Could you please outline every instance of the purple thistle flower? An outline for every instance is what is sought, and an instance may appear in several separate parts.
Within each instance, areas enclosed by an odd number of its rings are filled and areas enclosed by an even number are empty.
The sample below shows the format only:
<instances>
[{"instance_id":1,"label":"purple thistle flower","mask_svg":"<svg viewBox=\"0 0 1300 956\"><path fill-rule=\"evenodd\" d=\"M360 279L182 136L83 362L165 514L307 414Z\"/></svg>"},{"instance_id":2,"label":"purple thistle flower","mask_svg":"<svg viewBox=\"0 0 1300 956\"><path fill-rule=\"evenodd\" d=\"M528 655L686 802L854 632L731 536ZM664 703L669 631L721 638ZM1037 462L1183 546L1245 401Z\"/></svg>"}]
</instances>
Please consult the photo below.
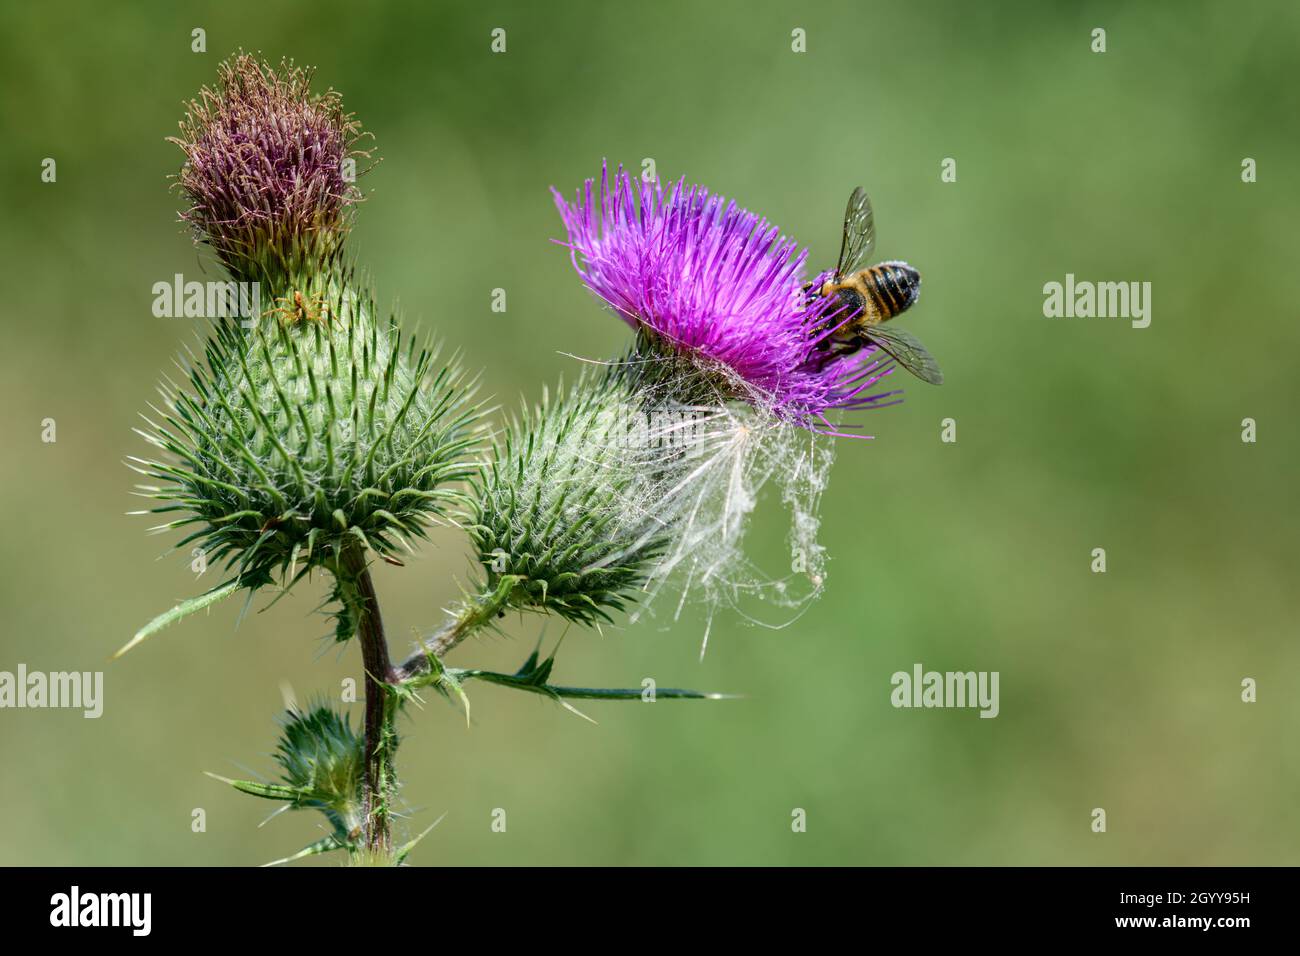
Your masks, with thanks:
<instances>
[{"instance_id":1,"label":"purple thistle flower","mask_svg":"<svg viewBox=\"0 0 1300 956\"><path fill-rule=\"evenodd\" d=\"M611 186L607 167L603 165L598 197L593 180L587 180L573 205L552 189L567 232L574 267L587 287L655 345L692 358L704 369L712 367L731 380L730 393L816 431L828 431L830 410L880 407L899 392L865 393L893 368L891 359L872 347L838 358L817 347L839 323L835 299L809 298L804 291L807 253L766 220L707 190L680 180L665 198L660 182L642 184L620 167Z\"/></svg>"},{"instance_id":2,"label":"purple thistle flower","mask_svg":"<svg viewBox=\"0 0 1300 956\"><path fill-rule=\"evenodd\" d=\"M297 286L302 275L317 272L337 254L350 226L350 207L361 199L360 191L345 173L345 162L370 155L354 147L362 135L359 124L343 110L340 95L332 90L314 98L310 92L312 72L283 61L278 69L242 53L220 64L217 89L203 88L198 99L191 101L177 137L168 138L186 153L178 184L192 205L180 216L194 228L196 240L208 243L236 278Z\"/></svg>"}]
</instances>

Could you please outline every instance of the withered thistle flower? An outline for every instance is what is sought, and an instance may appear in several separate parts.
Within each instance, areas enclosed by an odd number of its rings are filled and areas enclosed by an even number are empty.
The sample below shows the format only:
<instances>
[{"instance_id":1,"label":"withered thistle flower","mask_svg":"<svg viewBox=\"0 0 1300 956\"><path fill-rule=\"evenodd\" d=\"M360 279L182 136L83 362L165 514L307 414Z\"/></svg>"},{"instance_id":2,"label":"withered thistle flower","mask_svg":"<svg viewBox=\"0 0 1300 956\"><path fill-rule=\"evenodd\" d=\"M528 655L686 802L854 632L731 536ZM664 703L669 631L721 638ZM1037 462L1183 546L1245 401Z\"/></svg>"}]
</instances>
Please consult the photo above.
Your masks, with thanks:
<instances>
[{"instance_id":1,"label":"withered thistle flower","mask_svg":"<svg viewBox=\"0 0 1300 956\"><path fill-rule=\"evenodd\" d=\"M177 183L192 205L180 215L193 229L197 240L210 246L236 280L263 282L276 291L304 288L303 279L334 263L350 225L350 209L363 197L355 184L357 162L369 159L370 151L357 148L364 136L357 121L343 109L340 95L331 89L314 97L310 90L312 71L283 60L278 69L246 53L221 63L216 88L205 88L189 105L178 136L170 138L186 155Z\"/></svg>"}]
</instances>

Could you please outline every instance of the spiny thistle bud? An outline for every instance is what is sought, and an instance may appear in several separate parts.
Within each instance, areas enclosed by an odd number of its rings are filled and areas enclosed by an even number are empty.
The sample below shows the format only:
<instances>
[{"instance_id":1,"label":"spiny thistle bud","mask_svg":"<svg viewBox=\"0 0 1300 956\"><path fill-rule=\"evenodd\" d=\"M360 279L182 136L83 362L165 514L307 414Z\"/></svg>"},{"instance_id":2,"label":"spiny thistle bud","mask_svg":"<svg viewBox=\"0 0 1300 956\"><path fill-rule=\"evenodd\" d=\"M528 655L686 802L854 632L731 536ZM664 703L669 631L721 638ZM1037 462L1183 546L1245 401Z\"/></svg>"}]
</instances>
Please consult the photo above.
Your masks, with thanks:
<instances>
[{"instance_id":1,"label":"spiny thistle bud","mask_svg":"<svg viewBox=\"0 0 1300 956\"><path fill-rule=\"evenodd\" d=\"M350 225L350 208L363 197L355 184L357 159L369 159L370 152L356 148L363 135L357 122L343 110L340 96L332 90L313 98L309 88L313 72L282 61L278 70L246 53L221 63L216 89L203 88L198 99L190 102L178 136L171 138L186 154L177 183L192 205L181 216L193 227L196 239L209 245L237 281L260 281L277 291L301 289L303 278L334 264Z\"/></svg>"},{"instance_id":2,"label":"spiny thistle bud","mask_svg":"<svg viewBox=\"0 0 1300 956\"><path fill-rule=\"evenodd\" d=\"M674 536L681 479L688 462L673 446L673 426L665 425L660 411L643 402L634 363L628 362L580 379L574 387L557 391L507 429L485 474L476 483L469 531L487 576L485 592L499 594L501 607L552 611L570 620L590 623L624 607L631 592L646 585L660 556Z\"/></svg>"},{"instance_id":3,"label":"spiny thistle bud","mask_svg":"<svg viewBox=\"0 0 1300 956\"><path fill-rule=\"evenodd\" d=\"M363 740L353 731L347 715L336 712L329 704L320 703L303 710L293 706L280 718L283 729L274 757L281 770L281 783L266 783L213 776L248 794L287 803L291 809L319 810L328 819L332 831L329 837L307 848L300 856L355 846L355 838L364 819L363 777L365 764Z\"/></svg>"},{"instance_id":4,"label":"spiny thistle bud","mask_svg":"<svg viewBox=\"0 0 1300 956\"><path fill-rule=\"evenodd\" d=\"M264 584L277 572L329 563L351 536L383 555L392 555L408 536L423 536L425 522L440 515L458 495L445 486L468 477L473 467L465 459L476 442L475 411L455 365L436 367L431 353L404 342L396 321L378 322L372 297L354 292L351 275L334 278L320 318L266 320L246 331L234 320L219 324L207 347L207 366L185 364L192 394L169 383L161 389L165 405L142 435L175 458L171 462L134 459L136 470L164 483L140 488L145 495L163 502L154 512L188 511L187 515L156 530L199 525L181 544L200 541L209 563L224 559L238 565L240 581L251 588Z\"/></svg>"},{"instance_id":5,"label":"spiny thistle bud","mask_svg":"<svg viewBox=\"0 0 1300 956\"><path fill-rule=\"evenodd\" d=\"M347 715L338 713L325 703L305 711L289 710L283 719L284 728L274 758L281 768L285 785L302 792L294 807L319 809L345 833L354 829L361 820L361 785L364 760L362 741L351 727Z\"/></svg>"}]
</instances>

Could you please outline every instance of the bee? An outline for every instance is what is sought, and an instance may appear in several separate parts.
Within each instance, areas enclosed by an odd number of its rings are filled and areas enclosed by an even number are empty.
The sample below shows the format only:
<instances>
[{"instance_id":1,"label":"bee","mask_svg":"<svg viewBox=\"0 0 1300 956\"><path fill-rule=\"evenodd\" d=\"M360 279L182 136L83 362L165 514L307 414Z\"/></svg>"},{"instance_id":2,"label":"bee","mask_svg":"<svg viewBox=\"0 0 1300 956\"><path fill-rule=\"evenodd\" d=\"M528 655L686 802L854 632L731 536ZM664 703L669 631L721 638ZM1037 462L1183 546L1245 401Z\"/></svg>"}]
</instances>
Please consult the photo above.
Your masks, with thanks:
<instances>
[{"instance_id":1,"label":"bee","mask_svg":"<svg viewBox=\"0 0 1300 956\"><path fill-rule=\"evenodd\" d=\"M301 321L317 321L328 322L329 314L329 306L320 295L308 298L300 291L294 290L291 296L277 298L278 307L267 310L266 315L274 314L279 316L284 324Z\"/></svg>"},{"instance_id":2,"label":"bee","mask_svg":"<svg viewBox=\"0 0 1300 956\"><path fill-rule=\"evenodd\" d=\"M839 302L817 334L821 337L816 348L826 353L824 362L855 352L869 345L876 346L892 357L903 369L930 384L942 384L943 376L936 361L918 340L905 330L882 324L906 310L918 300L920 288L920 273L904 261L889 261L863 268L875 244L874 216L867 193L859 186L851 194L846 209L840 255L835 271L817 289L812 282L803 287L809 301L835 296Z\"/></svg>"}]
</instances>

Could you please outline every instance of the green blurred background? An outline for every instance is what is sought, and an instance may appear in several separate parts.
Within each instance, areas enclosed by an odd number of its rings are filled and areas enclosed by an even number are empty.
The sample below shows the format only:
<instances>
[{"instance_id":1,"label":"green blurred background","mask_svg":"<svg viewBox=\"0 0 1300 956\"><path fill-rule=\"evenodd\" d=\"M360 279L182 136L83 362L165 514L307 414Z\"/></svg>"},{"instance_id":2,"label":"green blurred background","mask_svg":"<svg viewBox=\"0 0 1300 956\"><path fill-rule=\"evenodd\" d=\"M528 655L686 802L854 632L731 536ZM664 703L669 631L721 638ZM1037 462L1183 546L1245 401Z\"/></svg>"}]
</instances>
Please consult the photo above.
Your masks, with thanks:
<instances>
[{"instance_id":1,"label":"green blurred background","mask_svg":"<svg viewBox=\"0 0 1300 956\"><path fill-rule=\"evenodd\" d=\"M3 314L0 590L0 670L105 670L105 712L0 710L0 864L251 864L286 854L320 835L313 815L283 816L258 829L271 804L237 794L200 773L268 773L283 680L304 697L359 675L359 654L327 647L312 588L236 625L235 602L172 629L111 666L105 658L151 616L199 589L184 557L146 535L122 460L145 446L129 431L196 321L151 317L154 281L204 277L166 184L180 153L163 141L221 57L241 47L314 65L376 137L383 162L371 176L351 248L412 326L435 333L483 370L487 389L509 405L576 369L562 351L603 358L622 347L627 331L590 299L569 268L548 186L571 191L606 158L704 183L767 215L830 263L848 190L862 182L875 200L882 258L907 258L923 271L926 293L909 321L947 371L944 387L909 386L905 404L868 416L875 442L842 442L824 505L822 541L832 556L825 595L792 627L769 631L722 612L701 663L702 612L568 635L556 667L562 683L688 685L744 694L730 703L587 704L595 727L540 699L472 685L473 725L437 700L408 723L399 762L415 828L448 814L412 858L416 864L1300 864L1295 481L1300 465L1296 428L1297 31L1295 4L995 4L589 3L72 5L6 4L0 17ZM377 580L396 654L439 622L468 567L463 538L446 528L405 569L382 567ZM1002 714L891 708L889 676L918 662L937 670L999 670ZM1041 286L1070 272L1082 279L1152 281L1153 324L1043 318ZM532 648L538 620L456 650L456 663L513 669ZM785 564L783 507L766 500L750 529L754 554L776 570ZM1092 548L1107 548L1108 573L1089 572ZM1259 702L1240 702L1242 678L1259 680ZM1090 832L1092 807L1107 809L1108 833ZM507 29L507 54L488 51L494 27ZM191 28L206 29L208 53L190 52ZM1240 181L1242 157L1258 161L1258 183ZM57 159L57 184L40 182L42 158ZM957 419L958 443L940 443L943 418ZM1108 53L1090 52L1092 28L1106 28ZM489 311L496 286L508 289L508 313ZM1241 442L1242 418L1257 419L1259 442ZM939 181L944 157L958 160L957 183ZM57 443L40 442L43 418L57 419ZM807 810L807 833L791 833L792 809ZM807 30L807 53L791 52L792 29ZM207 810L207 832L190 832L194 807ZM496 807L508 811L506 834L489 829Z\"/></svg>"}]
</instances>

